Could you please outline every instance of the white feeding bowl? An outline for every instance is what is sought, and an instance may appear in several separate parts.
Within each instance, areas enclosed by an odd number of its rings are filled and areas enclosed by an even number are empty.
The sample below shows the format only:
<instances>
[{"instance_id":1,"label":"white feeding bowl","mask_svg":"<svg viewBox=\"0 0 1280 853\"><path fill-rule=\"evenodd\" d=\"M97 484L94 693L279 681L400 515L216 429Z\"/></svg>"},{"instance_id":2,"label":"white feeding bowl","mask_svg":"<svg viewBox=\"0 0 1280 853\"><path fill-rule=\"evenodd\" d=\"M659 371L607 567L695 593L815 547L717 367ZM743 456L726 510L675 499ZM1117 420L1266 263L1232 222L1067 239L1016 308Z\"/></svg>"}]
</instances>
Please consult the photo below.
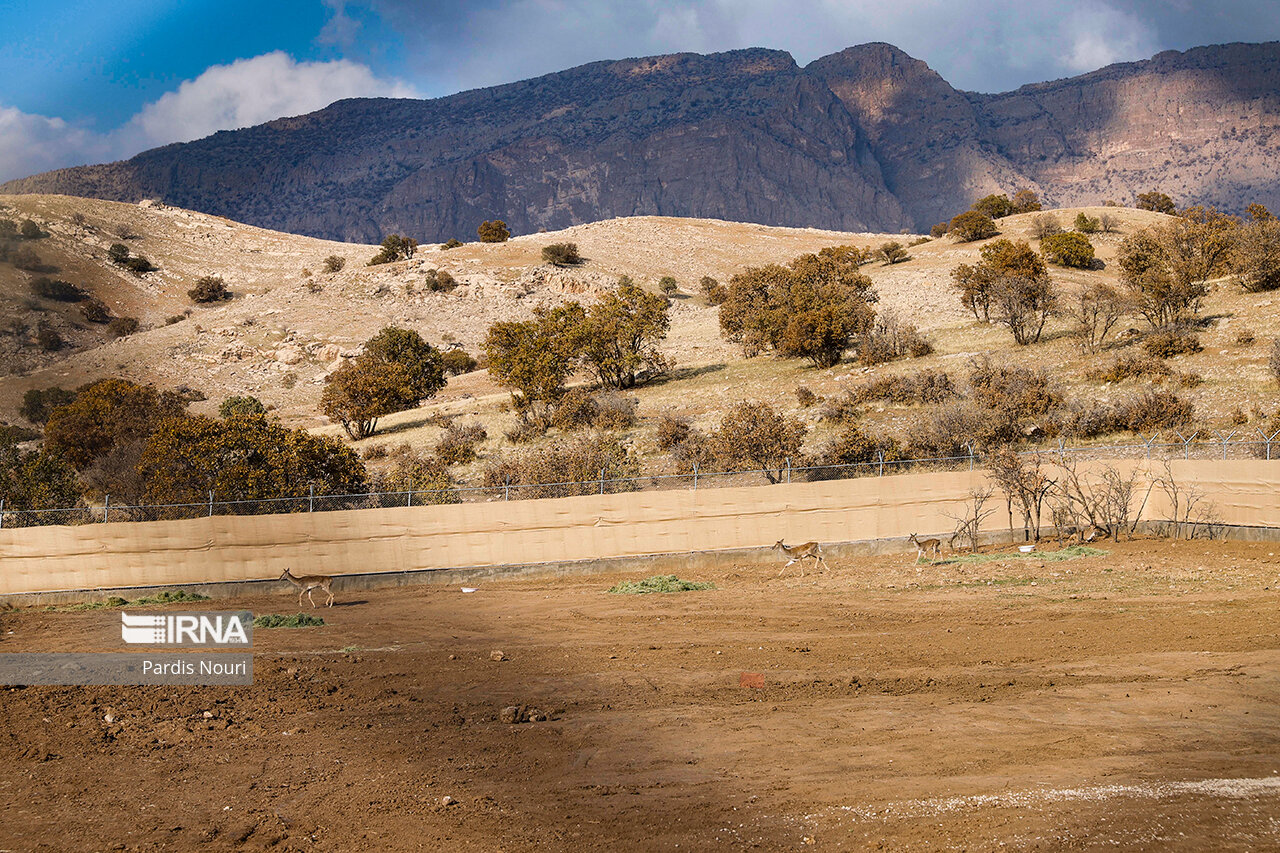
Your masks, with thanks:
<instances>
[{"instance_id":1,"label":"white feeding bowl","mask_svg":"<svg viewBox=\"0 0 1280 853\"><path fill-rule=\"evenodd\" d=\"M1019 551L1022 553L1032 553L1035 549L1035 545L1024 545L1019 547Z\"/></svg>"},{"instance_id":2,"label":"white feeding bowl","mask_svg":"<svg viewBox=\"0 0 1280 853\"><path fill-rule=\"evenodd\" d=\"M467 593L473 593L477 591L477 588L462 587L460 592Z\"/></svg>"}]
</instances>

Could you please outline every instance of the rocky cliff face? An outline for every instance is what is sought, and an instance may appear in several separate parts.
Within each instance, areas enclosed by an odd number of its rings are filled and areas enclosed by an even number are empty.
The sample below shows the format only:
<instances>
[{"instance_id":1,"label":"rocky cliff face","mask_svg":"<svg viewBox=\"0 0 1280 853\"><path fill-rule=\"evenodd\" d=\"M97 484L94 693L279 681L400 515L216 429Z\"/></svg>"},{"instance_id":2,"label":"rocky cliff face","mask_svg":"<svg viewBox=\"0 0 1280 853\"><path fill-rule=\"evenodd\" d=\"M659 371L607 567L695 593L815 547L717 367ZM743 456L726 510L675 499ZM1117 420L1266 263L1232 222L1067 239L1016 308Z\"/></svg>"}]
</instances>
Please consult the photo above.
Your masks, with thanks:
<instances>
[{"instance_id":1,"label":"rocky cliff face","mask_svg":"<svg viewBox=\"0 0 1280 853\"><path fill-rule=\"evenodd\" d=\"M526 81L429 101L372 99L341 101L319 112L145 152L126 162L57 171L5 184L0 192L52 192L128 201L148 197L278 230L367 243L395 231L430 241L472 237L480 220L503 217L516 234L635 214L677 215L846 230L926 229L988 193L1030 186L1054 204L1097 203L1159 186L1182 203L1207 202L1236 209L1253 200L1280 207L1280 181L1273 167L1280 145L1280 45L1229 45L1176 53L994 96L956 91L926 65L887 44L850 48L799 69L787 53L756 49L706 56L686 54L593 64Z\"/></svg>"}]
</instances>

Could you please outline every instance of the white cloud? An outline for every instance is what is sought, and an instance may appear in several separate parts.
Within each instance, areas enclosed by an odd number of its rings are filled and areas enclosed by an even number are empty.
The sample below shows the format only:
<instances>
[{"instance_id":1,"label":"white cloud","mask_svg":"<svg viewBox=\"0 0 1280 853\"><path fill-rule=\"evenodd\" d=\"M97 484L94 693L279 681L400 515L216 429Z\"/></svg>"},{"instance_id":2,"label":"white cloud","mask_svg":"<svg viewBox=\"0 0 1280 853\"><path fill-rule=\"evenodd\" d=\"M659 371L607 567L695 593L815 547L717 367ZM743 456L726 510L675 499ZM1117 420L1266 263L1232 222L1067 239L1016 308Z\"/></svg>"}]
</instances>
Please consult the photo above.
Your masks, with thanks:
<instances>
[{"instance_id":1,"label":"white cloud","mask_svg":"<svg viewBox=\"0 0 1280 853\"><path fill-rule=\"evenodd\" d=\"M61 167L126 158L151 147L201 138L219 130L242 128L279 118L312 112L340 99L358 97L421 97L417 91L403 82L378 78L367 66L347 60L324 62L298 62L280 51L213 67L145 106L122 127L103 133L70 124L59 118L27 114L13 108L0 107L0 181Z\"/></svg>"}]
</instances>

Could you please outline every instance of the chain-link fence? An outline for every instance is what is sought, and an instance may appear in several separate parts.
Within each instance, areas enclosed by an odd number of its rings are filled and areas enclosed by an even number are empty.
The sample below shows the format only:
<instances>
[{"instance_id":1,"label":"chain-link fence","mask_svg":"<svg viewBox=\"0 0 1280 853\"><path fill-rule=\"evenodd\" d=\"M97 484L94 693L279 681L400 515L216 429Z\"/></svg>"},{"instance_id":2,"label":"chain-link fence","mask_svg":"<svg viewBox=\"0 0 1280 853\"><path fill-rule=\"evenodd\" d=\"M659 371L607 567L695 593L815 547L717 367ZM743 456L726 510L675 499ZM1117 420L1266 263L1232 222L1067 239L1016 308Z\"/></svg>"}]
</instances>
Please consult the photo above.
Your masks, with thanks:
<instances>
[{"instance_id":1,"label":"chain-link fence","mask_svg":"<svg viewBox=\"0 0 1280 853\"><path fill-rule=\"evenodd\" d=\"M133 505L117 503L108 494L101 502L66 508L15 508L0 497L0 528L179 519L217 516L283 514L563 497L654 490L698 489L761 485L768 483L808 482L983 467L985 454L969 443L959 455L928 458L893 459L880 452L875 460L845 465L792 465L789 459L767 470L702 471L696 465L687 471L614 478L602 471L596 479L557 482L480 484L459 483L448 489L399 491L336 495L319 493L309 485L303 494L264 499L222 500L212 492L202 502L156 505ZM1021 455L1039 455L1053 461L1103 459L1245 459L1280 460L1280 432L1268 435L1257 429L1252 437L1238 430L1230 432L1208 432L1138 435L1138 441L1125 444L1065 444L1022 451Z\"/></svg>"}]
</instances>

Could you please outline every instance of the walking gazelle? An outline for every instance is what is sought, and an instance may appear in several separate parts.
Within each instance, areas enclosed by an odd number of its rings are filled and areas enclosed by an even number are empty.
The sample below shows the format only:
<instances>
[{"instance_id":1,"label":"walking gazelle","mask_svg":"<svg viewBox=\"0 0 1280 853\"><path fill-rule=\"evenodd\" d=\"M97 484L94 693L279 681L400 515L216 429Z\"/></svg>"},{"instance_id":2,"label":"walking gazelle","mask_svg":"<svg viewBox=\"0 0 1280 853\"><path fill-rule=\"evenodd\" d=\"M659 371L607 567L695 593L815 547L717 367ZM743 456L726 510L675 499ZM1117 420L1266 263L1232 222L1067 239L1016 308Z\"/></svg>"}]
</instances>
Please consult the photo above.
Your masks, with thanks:
<instances>
[{"instance_id":1,"label":"walking gazelle","mask_svg":"<svg viewBox=\"0 0 1280 853\"><path fill-rule=\"evenodd\" d=\"M314 589L320 589L329 595L325 606L332 606L334 599L330 586L333 578L326 576L310 576L296 577L291 574L291 570L287 568L279 578L288 581L299 590L298 602L300 607L304 592L314 609L316 606L311 596Z\"/></svg>"},{"instance_id":2,"label":"walking gazelle","mask_svg":"<svg viewBox=\"0 0 1280 853\"><path fill-rule=\"evenodd\" d=\"M804 565L803 560L807 558L815 558L815 565L821 565L825 570L827 566L822 555L819 543L815 542L809 542L789 547L784 544L783 540L778 540L772 549L780 552L790 559L779 573L779 578L784 573L785 569L797 561L801 561L801 577L804 577Z\"/></svg>"}]
</instances>

